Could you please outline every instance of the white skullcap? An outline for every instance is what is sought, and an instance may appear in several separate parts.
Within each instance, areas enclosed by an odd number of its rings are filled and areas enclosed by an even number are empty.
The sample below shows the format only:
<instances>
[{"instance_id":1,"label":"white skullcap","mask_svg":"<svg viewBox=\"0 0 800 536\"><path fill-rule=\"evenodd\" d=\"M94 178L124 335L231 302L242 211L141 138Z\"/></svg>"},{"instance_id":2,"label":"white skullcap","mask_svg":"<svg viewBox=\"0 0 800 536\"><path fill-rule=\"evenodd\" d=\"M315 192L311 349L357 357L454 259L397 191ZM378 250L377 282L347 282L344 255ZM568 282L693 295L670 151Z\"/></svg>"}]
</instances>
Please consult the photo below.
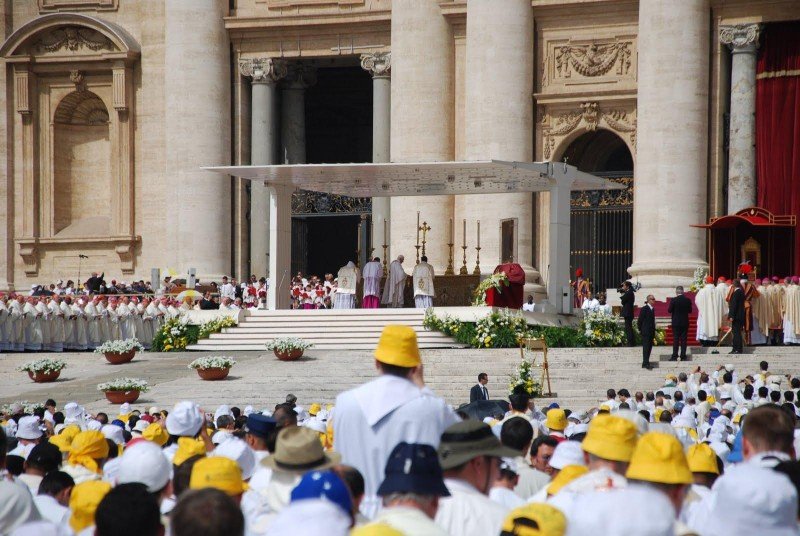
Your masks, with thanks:
<instances>
[{"instance_id":1,"label":"white skullcap","mask_svg":"<svg viewBox=\"0 0 800 536\"><path fill-rule=\"evenodd\" d=\"M567 510L569 531L570 536L622 535L627 534L645 534L649 536L674 536L675 509L663 493L642 486L630 485L626 488L607 491L592 491L578 494L575 498L572 507ZM558 495L553 500L552 505L559 508Z\"/></svg>"},{"instance_id":2,"label":"white skullcap","mask_svg":"<svg viewBox=\"0 0 800 536\"><path fill-rule=\"evenodd\" d=\"M581 443L576 441L562 441L557 445L549 462L549 465L554 468L560 470L569 465L574 465L585 466L583 451L581 447Z\"/></svg>"},{"instance_id":3,"label":"white skullcap","mask_svg":"<svg viewBox=\"0 0 800 536\"><path fill-rule=\"evenodd\" d=\"M199 432L203 422L203 418L199 406L193 402L187 401L181 401L175 405L173 409L168 415L166 419L166 427L169 434L177 436L193 437Z\"/></svg>"},{"instance_id":4,"label":"white skullcap","mask_svg":"<svg viewBox=\"0 0 800 536\"><path fill-rule=\"evenodd\" d=\"M221 443L214 451L215 455L228 458L236 462L239 466L242 472L242 479L247 480L251 478L256 468L256 464L255 455L252 449L241 439L232 436L231 438Z\"/></svg>"},{"instance_id":5,"label":"white skullcap","mask_svg":"<svg viewBox=\"0 0 800 536\"><path fill-rule=\"evenodd\" d=\"M696 529L705 536L727 536L731 534L757 534L761 536L797 536L797 516L798 496L795 488L786 476L771 469L763 468L753 463L743 463L729 468L716 482L710 499L708 515L700 520Z\"/></svg>"},{"instance_id":6,"label":"white skullcap","mask_svg":"<svg viewBox=\"0 0 800 536\"><path fill-rule=\"evenodd\" d=\"M233 417L233 414L229 406L224 404L219 406L215 412L214 417L214 426L217 422L217 419L221 416L228 416Z\"/></svg>"},{"instance_id":7,"label":"white skullcap","mask_svg":"<svg viewBox=\"0 0 800 536\"><path fill-rule=\"evenodd\" d=\"M117 445L124 445L125 442L124 439L123 429L117 425L111 424L106 424L108 425L103 425L100 431L106 438L111 440Z\"/></svg>"},{"instance_id":8,"label":"white skullcap","mask_svg":"<svg viewBox=\"0 0 800 536\"><path fill-rule=\"evenodd\" d=\"M39 439L43 434L40 428L40 422L38 417L34 416L26 416L19 419L16 434L17 439L34 440Z\"/></svg>"},{"instance_id":9,"label":"white skullcap","mask_svg":"<svg viewBox=\"0 0 800 536\"><path fill-rule=\"evenodd\" d=\"M126 449L120 459L117 477L117 484L138 482L144 484L151 493L157 492L165 487L169 481L171 470L170 464L159 446L149 441L139 441Z\"/></svg>"},{"instance_id":10,"label":"white skullcap","mask_svg":"<svg viewBox=\"0 0 800 536\"><path fill-rule=\"evenodd\" d=\"M101 422L94 419L90 419L86 424L86 429L89 430L97 431L101 431L103 425Z\"/></svg>"}]
</instances>

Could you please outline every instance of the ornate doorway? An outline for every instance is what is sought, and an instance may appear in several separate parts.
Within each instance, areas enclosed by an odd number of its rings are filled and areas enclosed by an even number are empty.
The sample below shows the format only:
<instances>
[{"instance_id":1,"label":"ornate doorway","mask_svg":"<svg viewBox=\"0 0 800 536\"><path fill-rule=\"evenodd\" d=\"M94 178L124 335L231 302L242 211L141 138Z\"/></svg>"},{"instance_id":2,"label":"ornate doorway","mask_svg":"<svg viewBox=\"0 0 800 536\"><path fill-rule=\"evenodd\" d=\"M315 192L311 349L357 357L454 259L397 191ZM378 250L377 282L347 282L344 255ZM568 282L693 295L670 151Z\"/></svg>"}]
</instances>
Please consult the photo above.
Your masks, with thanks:
<instances>
[{"instance_id":1,"label":"ornate doorway","mask_svg":"<svg viewBox=\"0 0 800 536\"><path fill-rule=\"evenodd\" d=\"M626 143L615 134L607 130L599 129L579 136L568 146L561 159L577 166L580 170L613 180L626 186L625 190L573 192L571 202L571 273L580 268L591 281L593 292L616 288L628 277L627 270L632 261L633 189L633 159Z\"/></svg>"}]
</instances>

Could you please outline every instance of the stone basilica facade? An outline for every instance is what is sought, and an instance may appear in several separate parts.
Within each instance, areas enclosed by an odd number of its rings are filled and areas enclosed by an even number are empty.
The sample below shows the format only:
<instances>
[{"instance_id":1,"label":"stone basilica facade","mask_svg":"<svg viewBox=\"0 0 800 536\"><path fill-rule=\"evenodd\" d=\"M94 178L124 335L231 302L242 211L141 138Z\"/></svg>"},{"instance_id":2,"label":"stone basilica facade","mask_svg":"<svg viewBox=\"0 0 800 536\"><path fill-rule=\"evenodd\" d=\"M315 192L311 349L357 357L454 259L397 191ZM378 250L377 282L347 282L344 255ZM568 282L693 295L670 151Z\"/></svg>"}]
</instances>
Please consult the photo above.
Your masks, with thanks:
<instances>
[{"instance_id":1,"label":"stone basilica facade","mask_svg":"<svg viewBox=\"0 0 800 536\"><path fill-rule=\"evenodd\" d=\"M36 282L84 278L90 270L105 271L107 278L149 278L151 268L196 269L200 277L267 273L269 192L265 187L203 171L201 166L293 163L484 160L563 161L627 184L627 193L615 199L574 197L573 260L606 271L608 287L630 275L649 288L663 289L689 281L695 269L707 262L706 232L690 226L755 204L754 109L755 61L760 29L772 22L800 19L797 0L26 0L0 3L3 21L0 134L0 289L25 289ZM515 193L486 196L439 196L372 200L366 204L324 201L324 216L297 210L298 267L331 244L322 231L339 223L351 245L335 245L352 257L358 221L372 222L373 254L380 254L385 219L391 254L413 258L418 212L432 229L426 251L432 263L442 271L448 260L446 231L454 220L459 254L464 219L471 267L478 221L481 227L481 265L485 271L510 256L522 264L535 291L548 279L548 195ZM594 223L581 228L582 209Z\"/></svg>"}]
</instances>

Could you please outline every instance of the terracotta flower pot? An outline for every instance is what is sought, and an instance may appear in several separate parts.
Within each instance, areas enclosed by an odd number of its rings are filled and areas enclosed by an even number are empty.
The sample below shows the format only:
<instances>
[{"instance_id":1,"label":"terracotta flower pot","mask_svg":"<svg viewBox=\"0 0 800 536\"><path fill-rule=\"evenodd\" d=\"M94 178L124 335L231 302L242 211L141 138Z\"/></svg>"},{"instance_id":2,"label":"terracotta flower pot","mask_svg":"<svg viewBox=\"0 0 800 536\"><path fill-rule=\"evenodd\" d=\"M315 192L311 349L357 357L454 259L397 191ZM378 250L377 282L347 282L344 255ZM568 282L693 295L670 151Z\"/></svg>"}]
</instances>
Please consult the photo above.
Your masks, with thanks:
<instances>
[{"instance_id":1,"label":"terracotta flower pot","mask_svg":"<svg viewBox=\"0 0 800 536\"><path fill-rule=\"evenodd\" d=\"M221 380L227 377L230 371L230 367L223 368L219 368L195 369L202 380L212 381Z\"/></svg>"},{"instance_id":2,"label":"terracotta flower pot","mask_svg":"<svg viewBox=\"0 0 800 536\"><path fill-rule=\"evenodd\" d=\"M108 401L113 404L132 403L138 399L140 395L140 391L136 390L125 391L115 390L108 390L110 391L105 391L105 395Z\"/></svg>"},{"instance_id":3,"label":"terracotta flower pot","mask_svg":"<svg viewBox=\"0 0 800 536\"><path fill-rule=\"evenodd\" d=\"M123 364L132 361L136 353L136 348L129 351L122 353L109 352L103 353L108 362L115 365L119 364Z\"/></svg>"},{"instance_id":4,"label":"terracotta flower pot","mask_svg":"<svg viewBox=\"0 0 800 536\"><path fill-rule=\"evenodd\" d=\"M275 356L280 360L285 361L292 361L296 360L302 356L305 350L300 349L296 349L285 352L280 351L276 349L274 352Z\"/></svg>"},{"instance_id":5,"label":"terracotta flower pot","mask_svg":"<svg viewBox=\"0 0 800 536\"><path fill-rule=\"evenodd\" d=\"M28 371L28 375L34 382L39 383L43 383L54 382L60 375L60 370L56 371L50 372L49 373L41 372L36 372Z\"/></svg>"}]
</instances>

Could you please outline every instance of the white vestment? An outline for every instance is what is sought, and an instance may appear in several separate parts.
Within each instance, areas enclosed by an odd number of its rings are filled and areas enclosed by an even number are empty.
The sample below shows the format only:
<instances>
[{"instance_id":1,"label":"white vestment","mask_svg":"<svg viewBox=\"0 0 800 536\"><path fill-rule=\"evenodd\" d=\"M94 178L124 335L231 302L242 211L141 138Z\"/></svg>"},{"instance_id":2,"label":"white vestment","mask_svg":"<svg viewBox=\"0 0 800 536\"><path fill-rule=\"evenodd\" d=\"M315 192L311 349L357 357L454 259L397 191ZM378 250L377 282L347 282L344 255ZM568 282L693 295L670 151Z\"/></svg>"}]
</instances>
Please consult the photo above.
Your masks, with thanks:
<instances>
[{"instance_id":1,"label":"white vestment","mask_svg":"<svg viewBox=\"0 0 800 536\"><path fill-rule=\"evenodd\" d=\"M61 302L58 306L62 316L63 322L63 345L65 349L75 349L74 332L74 315L70 306L64 301Z\"/></svg>"},{"instance_id":2,"label":"white vestment","mask_svg":"<svg viewBox=\"0 0 800 536\"><path fill-rule=\"evenodd\" d=\"M479 536L499 534L508 509L490 499L466 481L446 478L445 483L452 496L440 498L438 510L435 519L436 523L451 535L468 536Z\"/></svg>"},{"instance_id":3,"label":"white vestment","mask_svg":"<svg viewBox=\"0 0 800 536\"><path fill-rule=\"evenodd\" d=\"M783 328L784 332L784 343L796 344L800 343L800 287L794 284L791 284L786 287L785 294L785 307Z\"/></svg>"},{"instance_id":4,"label":"white vestment","mask_svg":"<svg viewBox=\"0 0 800 536\"><path fill-rule=\"evenodd\" d=\"M42 336L42 349L52 351L51 327L49 310L45 304L40 300L36 305L36 310L41 314L40 321Z\"/></svg>"},{"instance_id":5,"label":"white vestment","mask_svg":"<svg viewBox=\"0 0 800 536\"><path fill-rule=\"evenodd\" d=\"M118 320L117 323L120 333L120 339L124 340L131 338L130 329L131 326L130 321L130 312L126 304L120 303L114 311L117 315Z\"/></svg>"},{"instance_id":6,"label":"white vestment","mask_svg":"<svg viewBox=\"0 0 800 536\"><path fill-rule=\"evenodd\" d=\"M157 317L158 313L158 309L152 301L146 308L141 304L138 305L141 310L141 315L143 327L142 338L143 336L142 343L146 349L150 349L155 332L158 328L158 322Z\"/></svg>"},{"instance_id":7,"label":"white vestment","mask_svg":"<svg viewBox=\"0 0 800 536\"><path fill-rule=\"evenodd\" d=\"M23 306L18 300L10 300L8 306L10 316L6 323L9 330L9 343L14 351L24 351L25 347L25 319L23 315Z\"/></svg>"},{"instance_id":8,"label":"white vestment","mask_svg":"<svg viewBox=\"0 0 800 536\"><path fill-rule=\"evenodd\" d=\"M432 266L426 262L421 262L415 266L412 274L415 303L416 308L422 308L426 309L433 306L433 297L435 296L434 283L434 271Z\"/></svg>"},{"instance_id":9,"label":"white vestment","mask_svg":"<svg viewBox=\"0 0 800 536\"><path fill-rule=\"evenodd\" d=\"M52 300L46 305L46 307L50 316L50 339L51 337L50 347L51 351L61 352L64 350L65 336L64 316L58 303Z\"/></svg>"},{"instance_id":10,"label":"white vestment","mask_svg":"<svg viewBox=\"0 0 800 536\"><path fill-rule=\"evenodd\" d=\"M10 338L10 329L7 328L6 324L10 324L10 313L5 303L0 299L0 352L4 352L13 350L9 342Z\"/></svg>"},{"instance_id":11,"label":"white vestment","mask_svg":"<svg viewBox=\"0 0 800 536\"><path fill-rule=\"evenodd\" d=\"M97 317L97 322L99 327L100 339L100 344L111 340L111 328L109 319L108 308L104 306L102 302L100 302L96 305Z\"/></svg>"},{"instance_id":12,"label":"white vestment","mask_svg":"<svg viewBox=\"0 0 800 536\"><path fill-rule=\"evenodd\" d=\"M121 319L120 315L120 311L119 307L115 308L109 307L106 312L107 312L109 324L109 340L119 340L124 339L120 324Z\"/></svg>"},{"instance_id":13,"label":"white vestment","mask_svg":"<svg viewBox=\"0 0 800 536\"><path fill-rule=\"evenodd\" d=\"M712 283L707 283L700 289L695 297L695 302L698 308L697 331L696 338L699 340L710 340L714 341L718 339L718 334L725 315L725 302L724 298L717 290Z\"/></svg>"},{"instance_id":14,"label":"white vestment","mask_svg":"<svg viewBox=\"0 0 800 536\"><path fill-rule=\"evenodd\" d=\"M337 398L333 420L334 438L334 449L342 455L342 463L356 467L365 478L365 497L361 506L362 513L369 518L373 518L381 502L375 493L383 479L386 461L396 445L401 442L428 444L436 448L445 429L460 420L444 401L427 388L420 389L411 381L394 376L384 375L365 384L340 394Z\"/></svg>"},{"instance_id":15,"label":"white vestment","mask_svg":"<svg viewBox=\"0 0 800 536\"><path fill-rule=\"evenodd\" d=\"M100 318L97 306L93 301L89 301L84 308L84 313L86 322L87 348L91 350L102 344L102 332L100 324Z\"/></svg>"},{"instance_id":16,"label":"white vestment","mask_svg":"<svg viewBox=\"0 0 800 536\"><path fill-rule=\"evenodd\" d=\"M348 264L340 269L337 276L338 284L335 297L334 309L350 309L355 308L355 297L357 285L360 278L359 270L351 260Z\"/></svg>"},{"instance_id":17,"label":"white vestment","mask_svg":"<svg viewBox=\"0 0 800 536\"><path fill-rule=\"evenodd\" d=\"M23 309L24 316L25 350L41 351L43 348L43 331L42 326L43 320L40 313L37 310L35 306L30 303L26 302Z\"/></svg>"},{"instance_id":18,"label":"white vestment","mask_svg":"<svg viewBox=\"0 0 800 536\"><path fill-rule=\"evenodd\" d=\"M407 275L404 271L400 260L394 260L390 265L388 277L385 283L382 300L383 304L390 305L395 308L403 307L404 302L404 294L405 282Z\"/></svg>"},{"instance_id":19,"label":"white vestment","mask_svg":"<svg viewBox=\"0 0 800 536\"><path fill-rule=\"evenodd\" d=\"M83 307L73 302L72 309L74 316L73 332L74 350L85 350L89 348L88 341L88 329L87 318Z\"/></svg>"},{"instance_id":20,"label":"white vestment","mask_svg":"<svg viewBox=\"0 0 800 536\"><path fill-rule=\"evenodd\" d=\"M364 282L363 296L373 296L380 297L380 281L383 275L382 267L380 262L372 261L365 264L363 272Z\"/></svg>"}]
</instances>

